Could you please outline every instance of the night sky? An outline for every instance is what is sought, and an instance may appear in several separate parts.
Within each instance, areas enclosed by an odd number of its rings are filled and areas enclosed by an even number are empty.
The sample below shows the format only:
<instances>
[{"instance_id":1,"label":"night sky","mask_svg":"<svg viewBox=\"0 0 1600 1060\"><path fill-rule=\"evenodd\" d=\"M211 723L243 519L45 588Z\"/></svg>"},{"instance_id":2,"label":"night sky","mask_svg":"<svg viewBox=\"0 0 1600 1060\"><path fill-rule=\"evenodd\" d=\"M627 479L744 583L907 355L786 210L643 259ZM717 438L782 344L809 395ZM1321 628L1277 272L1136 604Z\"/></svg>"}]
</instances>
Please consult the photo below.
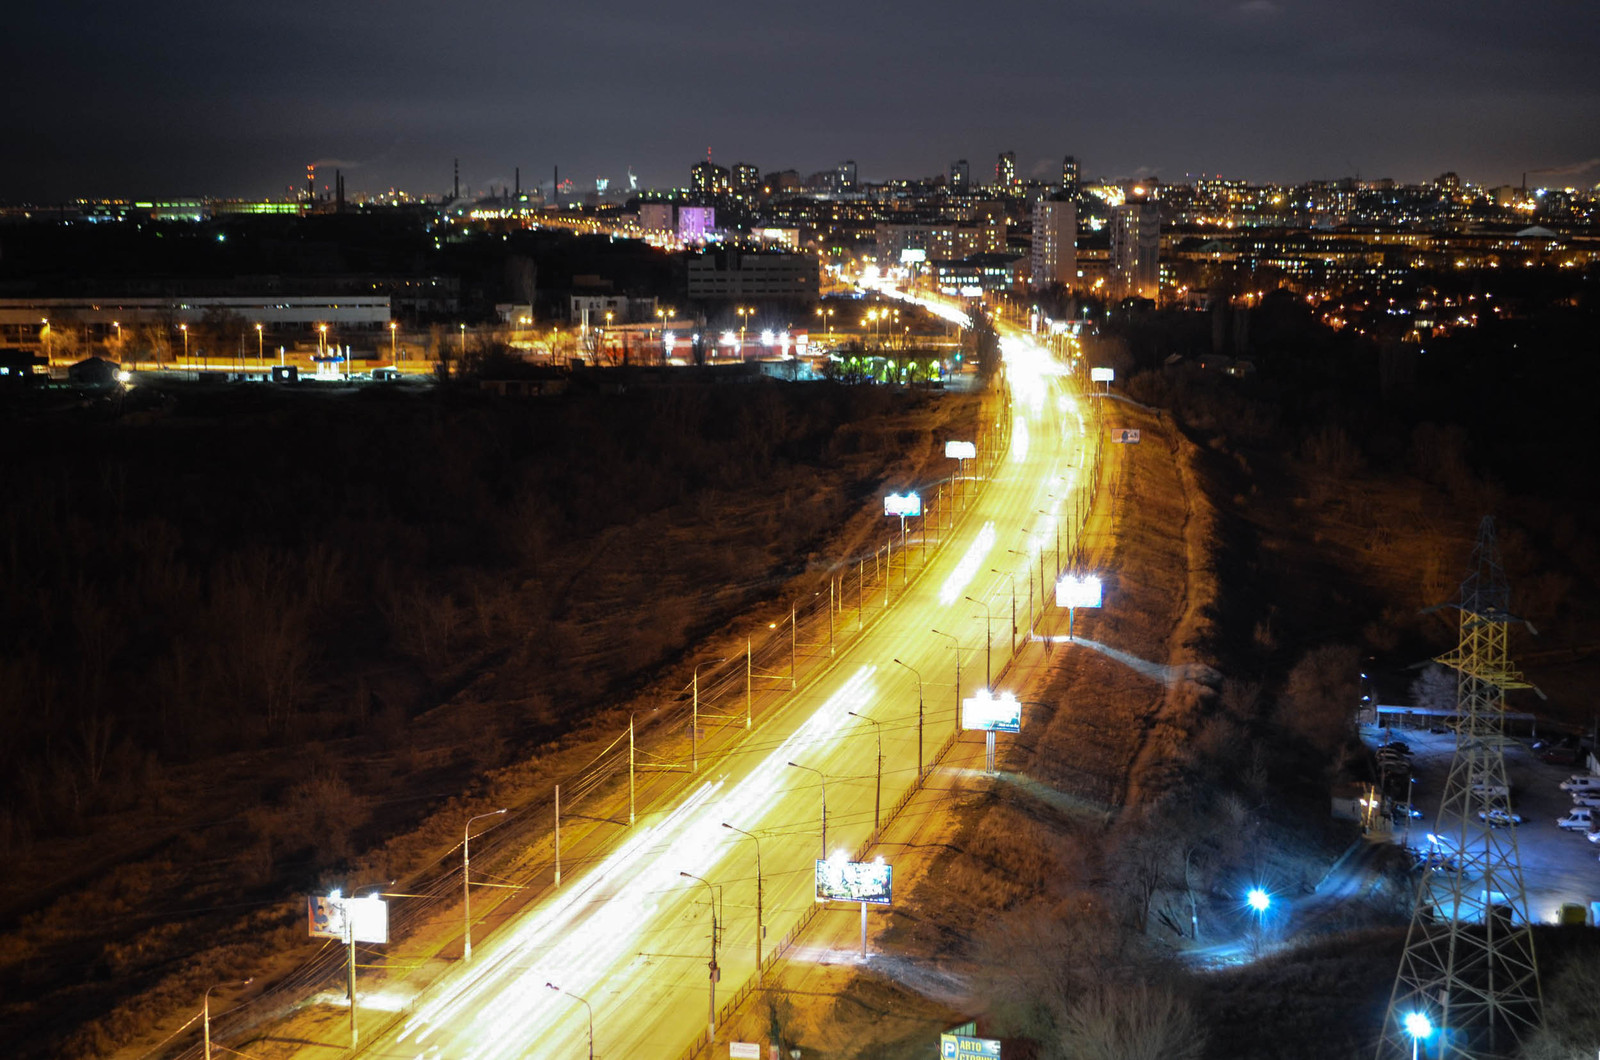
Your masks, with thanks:
<instances>
[{"instance_id":1,"label":"night sky","mask_svg":"<svg viewBox=\"0 0 1600 1060\"><path fill-rule=\"evenodd\" d=\"M688 166L705 156L809 173L854 157L864 180L937 174L962 156L987 180L997 151L1015 150L1022 173L1055 179L1063 154L1078 155L1087 178L1215 174L1279 181L1348 176L1426 180L1448 169L1479 183L1588 184L1600 179L1600 11L1594 0L1136 0L1102 3L930 0L919 3L531 2L511 3L170 2L101 4L27 0L8 7L0 82L0 201L53 201L80 196L280 195L303 185L305 164L320 161L319 184L340 164L351 194L395 188L432 195L450 187L452 158L460 157L463 188L507 184L520 164L525 185L548 180L553 164L583 192L601 175L623 185L631 165L642 187L686 184Z\"/></svg>"}]
</instances>

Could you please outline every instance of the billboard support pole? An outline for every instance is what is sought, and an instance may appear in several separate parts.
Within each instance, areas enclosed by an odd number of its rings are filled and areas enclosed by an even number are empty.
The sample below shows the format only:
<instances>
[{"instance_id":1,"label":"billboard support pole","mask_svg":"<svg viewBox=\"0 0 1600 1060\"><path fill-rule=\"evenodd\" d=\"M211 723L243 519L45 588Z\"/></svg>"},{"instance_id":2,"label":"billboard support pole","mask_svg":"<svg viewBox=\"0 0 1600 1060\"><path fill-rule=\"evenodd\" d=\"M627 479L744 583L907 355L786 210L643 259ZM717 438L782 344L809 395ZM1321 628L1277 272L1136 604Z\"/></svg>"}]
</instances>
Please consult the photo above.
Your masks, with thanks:
<instances>
[{"instance_id":1,"label":"billboard support pole","mask_svg":"<svg viewBox=\"0 0 1600 1060\"><path fill-rule=\"evenodd\" d=\"M994 729L986 730L986 771L991 774L995 773L996 769L995 761L996 757L996 739Z\"/></svg>"},{"instance_id":2,"label":"billboard support pole","mask_svg":"<svg viewBox=\"0 0 1600 1060\"><path fill-rule=\"evenodd\" d=\"M630 713L629 738L629 797L630 801L629 824L633 825L636 820L635 807L635 751L634 728L634 716Z\"/></svg>"},{"instance_id":3,"label":"billboard support pole","mask_svg":"<svg viewBox=\"0 0 1600 1060\"><path fill-rule=\"evenodd\" d=\"M867 903L863 900L860 904L861 916L861 955L864 961L868 956L867 931Z\"/></svg>"},{"instance_id":4,"label":"billboard support pole","mask_svg":"<svg viewBox=\"0 0 1600 1060\"><path fill-rule=\"evenodd\" d=\"M751 640L747 635L746 672L746 703L747 711L746 724L747 730L752 729L752 651Z\"/></svg>"},{"instance_id":5,"label":"billboard support pole","mask_svg":"<svg viewBox=\"0 0 1600 1060\"><path fill-rule=\"evenodd\" d=\"M560 848L560 787L558 783L555 787L554 801L555 809L554 852L554 885L559 886L561 879Z\"/></svg>"}]
</instances>

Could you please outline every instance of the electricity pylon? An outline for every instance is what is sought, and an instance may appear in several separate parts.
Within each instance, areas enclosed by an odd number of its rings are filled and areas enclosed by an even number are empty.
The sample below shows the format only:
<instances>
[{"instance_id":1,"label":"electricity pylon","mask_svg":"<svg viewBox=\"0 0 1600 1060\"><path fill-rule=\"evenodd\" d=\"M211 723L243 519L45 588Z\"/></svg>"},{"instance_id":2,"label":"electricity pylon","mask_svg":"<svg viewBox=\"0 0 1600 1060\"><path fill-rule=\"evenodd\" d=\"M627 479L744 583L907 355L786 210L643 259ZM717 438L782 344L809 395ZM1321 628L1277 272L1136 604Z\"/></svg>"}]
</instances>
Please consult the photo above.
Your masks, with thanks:
<instances>
[{"instance_id":1,"label":"electricity pylon","mask_svg":"<svg viewBox=\"0 0 1600 1060\"><path fill-rule=\"evenodd\" d=\"M1510 823L1509 787L1505 771L1503 722L1506 690L1530 687L1511 666L1508 647L1509 588L1501 565L1492 516L1483 518L1474 555L1474 569L1461 586L1459 645L1437 661L1458 671L1457 745L1429 849L1378 1052L1379 1059L1424 1055L1433 1060L1480 1060L1507 1055L1539 1022L1540 991L1515 827Z\"/></svg>"}]
</instances>

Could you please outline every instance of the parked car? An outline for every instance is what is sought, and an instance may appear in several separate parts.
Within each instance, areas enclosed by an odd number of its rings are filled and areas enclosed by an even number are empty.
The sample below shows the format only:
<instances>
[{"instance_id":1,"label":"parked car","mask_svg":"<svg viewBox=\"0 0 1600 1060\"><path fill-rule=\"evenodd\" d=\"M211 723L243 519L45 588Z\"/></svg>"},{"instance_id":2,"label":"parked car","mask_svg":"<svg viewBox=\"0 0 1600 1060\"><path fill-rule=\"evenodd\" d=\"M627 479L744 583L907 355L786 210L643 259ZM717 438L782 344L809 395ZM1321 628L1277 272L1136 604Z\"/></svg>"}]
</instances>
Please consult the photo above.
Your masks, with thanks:
<instances>
[{"instance_id":1,"label":"parked car","mask_svg":"<svg viewBox=\"0 0 1600 1060\"><path fill-rule=\"evenodd\" d=\"M1600 830L1591 831L1586 834L1588 841L1595 844L1600 844Z\"/></svg>"},{"instance_id":2,"label":"parked car","mask_svg":"<svg viewBox=\"0 0 1600 1060\"><path fill-rule=\"evenodd\" d=\"M1492 826L1496 827L1517 825L1523 823L1523 818L1518 814L1508 809L1498 808L1492 808L1485 810L1480 810L1478 816Z\"/></svg>"},{"instance_id":3,"label":"parked car","mask_svg":"<svg viewBox=\"0 0 1600 1060\"><path fill-rule=\"evenodd\" d=\"M1596 827L1596 809L1589 807L1574 807L1563 817L1557 819L1556 823L1559 828L1573 831L1588 832Z\"/></svg>"},{"instance_id":4,"label":"parked car","mask_svg":"<svg viewBox=\"0 0 1600 1060\"><path fill-rule=\"evenodd\" d=\"M1459 864L1454 856L1437 850L1418 855L1415 862L1415 867L1419 869L1427 868L1435 872L1454 875L1460 872Z\"/></svg>"},{"instance_id":5,"label":"parked car","mask_svg":"<svg viewBox=\"0 0 1600 1060\"><path fill-rule=\"evenodd\" d=\"M1600 807L1600 793L1572 792L1572 800L1575 805L1589 807Z\"/></svg>"},{"instance_id":6,"label":"parked car","mask_svg":"<svg viewBox=\"0 0 1600 1060\"><path fill-rule=\"evenodd\" d=\"M1580 754L1577 748L1556 746L1557 747L1548 747L1538 753L1541 760L1547 763L1565 765L1576 765L1580 760Z\"/></svg>"},{"instance_id":7,"label":"parked car","mask_svg":"<svg viewBox=\"0 0 1600 1060\"><path fill-rule=\"evenodd\" d=\"M1510 791L1507 785L1480 781L1471 785L1471 792L1476 796L1491 798L1509 798Z\"/></svg>"},{"instance_id":8,"label":"parked car","mask_svg":"<svg viewBox=\"0 0 1600 1060\"><path fill-rule=\"evenodd\" d=\"M1575 774L1560 784L1560 789L1571 792L1578 791L1600 793L1600 775L1587 774Z\"/></svg>"},{"instance_id":9,"label":"parked car","mask_svg":"<svg viewBox=\"0 0 1600 1060\"><path fill-rule=\"evenodd\" d=\"M1387 750L1396 752L1400 754L1409 756L1412 752L1408 745L1401 741L1392 741L1383 745L1379 749L1380 751Z\"/></svg>"}]
</instances>

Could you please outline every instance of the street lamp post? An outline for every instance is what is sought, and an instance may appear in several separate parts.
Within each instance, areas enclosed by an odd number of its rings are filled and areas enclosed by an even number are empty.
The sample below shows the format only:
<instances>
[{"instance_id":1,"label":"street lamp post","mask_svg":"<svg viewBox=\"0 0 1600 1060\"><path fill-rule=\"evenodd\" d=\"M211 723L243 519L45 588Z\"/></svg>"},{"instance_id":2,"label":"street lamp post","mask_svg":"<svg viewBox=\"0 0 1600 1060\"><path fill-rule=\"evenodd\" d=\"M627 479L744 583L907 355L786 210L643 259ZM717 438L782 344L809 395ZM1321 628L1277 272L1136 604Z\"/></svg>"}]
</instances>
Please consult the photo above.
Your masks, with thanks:
<instances>
[{"instance_id":1,"label":"street lamp post","mask_svg":"<svg viewBox=\"0 0 1600 1060\"><path fill-rule=\"evenodd\" d=\"M470 860L469 845L471 824L477 820L505 814L507 810L502 808L494 811L470 817L464 825L463 836L463 888L464 910L464 943L463 958L464 962L470 961L472 955L471 932L470 875Z\"/></svg>"},{"instance_id":2,"label":"street lamp post","mask_svg":"<svg viewBox=\"0 0 1600 1060\"><path fill-rule=\"evenodd\" d=\"M991 568L991 572L1009 578L1011 590L1011 643L1010 654L1014 657L1016 653L1016 646L1015 641L1018 628L1016 618L1016 594L1014 573L1002 572L997 569ZM1029 583L1031 588L1031 577Z\"/></svg>"},{"instance_id":3,"label":"street lamp post","mask_svg":"<svg viewBox=\"0 0 1600 1060\"><path fill-rule=\"evenodd\" d=\"M883 756L882 751L881 722L854 711L849 711L847 715L855 717L874 726L877 742L877 754L875 784L874 826L874 836L878 833L880 825L881 787Z\"/></svg>"},{"instance_id":4,"label":"street lamp post","mask_svg":"<svg viewBox=\"0 0 1600 1060\"><path fill-rule=\"evenodd\" d=\"M715 1002L716 984L720 977L720 970L717 960L718 939L719 929L715 888L703 878L680 870L680 876L698 881L707 886L710 897L712 922L711 943L711 955L709 964L710 998L708 1025L708 1040L715 1042L716 1010Z\"/></svg>"},{"instance_id":5,"label":"street lamp post","mask_svg":"<svg viewBox=\"0 0 1600 1060\"><path fill-rule=\"evenodd\" d=\"M398 326L397 322L392 321L388 324L391 336L391 363L396 366L398 365L397 352L397 330Z\"/></svg>"},{"instance_id":6,"label":"street lamp post","mask_svg":"<svg viewBox=\"0 0 1600 1060\"><path fill-rule=\"evenodd\" d=\"M698 768L698 756L697 752L698 740L698 671L701 666L709 664L713 665L726 662L726 657L715 660L705 660L696 664L693 670L692 685L691 751L691 771L695 772Z\"/></svg>"},{"instance_id":7,"label":"street lamp post","mask_svg":"<svg viewBox=\"0 0 1600 1060\"><path fill-rule=\"evenodd\" d=\"M254 325L258 338L258 366L264 363L264 333L263 324L258 322Z\"/></svg>"},{"instance_id":8,"label":"street lamp post","mask_svg":"<svg viewBox=\"0 0 1600 1060\"><path fill-rule=\"evenodd\" d=\"M821 804L822 808L821 827L821 839L822 857L825 861L827 857L826 828L827 824L826 789L826 775L820 770L790 761L786 763L791 767L809 771L817 774L821 783Z\"/></svg>"},{"instance_id":9,"label":"street lamp post","mask_svg":"<svg viewBox=\"0 0 1600 1060\"><path fill-rule=\"evenodd\" d=\"M585 998L567 991L553 983L547 982L545 987L573 998L584 1004L588 1013L588 1037L589 1049L588 1054L589 1060L594 1060L594 1023L592 1006Z\"/></svg>"},{"instance_id":10,"label":"street lamp post","mask_svg":"<svg viewBox=\"0 0 1600 1060\"><path fill-rule=\"evenodd\" d=\"M738 358L743 361L743 347L749 317L753 314L754 308L742 307L736 307L736 313L740 318L738 353Z\"/></svg>"},{"instance_id":11,"label":"street lamp post","mask_svg":"<svg viewBox=\"0 0 1600 1060\"><path fill-rule=\"evenodd\" d=\"M958 639L953 635L933 629L930 631L936 635L949 638L952 642L955 650L955 723L958 733L960 725L961 695L960 666L961 648Z\"/></svg>"},{"instance_id":12,"label":"street lamp post","mask_svg":"<svg viewBox=\"0 0 1600 1060\"><path fill-rule=\"evenodd\" d=\"M924 705L922 681L920 672L894 657L893 662L913 673L917 681L918 708L917 775L919 782L923 775L923 749Z\"/></svg>"},{"instance_id":13,"label":"street lamp post","mask_svg":"<svg viewBox=\"0 0 1600 1060\"><path fill-rule=\"evenodd\" d=\"M968 596L963 599L983 607L986 615L986 678L985 687L991 687L992 683L992 613L988 604L977 600L972 597Z\"/></svg>"},{"instance_id":14,"label":"street lamp post","mask_svg":"<svg viewBox=\"0 0 1600 1060\"><path fill-rule=\"evenodd\" d=\"M203 996L203 1009L202 1013L203 1031L203 1052L204 1060L212 1060L211 1041L211 1024L209 1010L209 997L211 992L219 986L247 985L253 982L253 977L240 980L208 986Z\"/></svg>"},{"instance_id":15,"label":"street lamp post","mask_svg":"<svg viewBox=\"0 0 1600 1060\"><path fill-rule=\"evenodd\" d=\"M184 360L187 362L189 358L189 345L188 341L189 331L186 323L181 323L179 327L182 334L184 353Z\"/></svg>"},{"instance_id":16,"label":"street lamp post","mask_svg":"<svg viewBox=\"0 0 1600 1060\"><path fill-rule=\"evenodd\" d=\"M762 974L762 946L765 933L763 914L763 878L759 838L751 832L736 827L724 821L722 826L746 837L754 841L756 852L756 898L757 932L756 938L757 976L758 982Z\"/></svg>"}]
</instances>

